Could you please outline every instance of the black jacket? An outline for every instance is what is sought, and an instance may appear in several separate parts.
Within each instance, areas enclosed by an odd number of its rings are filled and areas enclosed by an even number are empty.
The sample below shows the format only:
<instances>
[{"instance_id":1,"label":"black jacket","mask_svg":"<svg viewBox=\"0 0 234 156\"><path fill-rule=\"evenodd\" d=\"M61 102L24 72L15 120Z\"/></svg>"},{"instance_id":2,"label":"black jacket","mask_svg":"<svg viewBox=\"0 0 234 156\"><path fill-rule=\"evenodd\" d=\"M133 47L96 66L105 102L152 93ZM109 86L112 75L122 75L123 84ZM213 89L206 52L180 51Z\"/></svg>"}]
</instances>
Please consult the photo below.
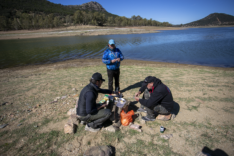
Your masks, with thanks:
<instances>
[{"instance_id":1,"label":"black jacket","mask_svg":"<svg viewBox=\"0 0 234 156\"><path fill-rule=\"evenodd\" d=\"M172 94L169 88L161 82L161 80L155 77L152 78L154 78L153 91L150 95L150 98L148 100L144 99L140 99L139 101L142 105L147 107L151 109L158 105L162 105L164 107L170 112L171 112L173 108L173 103L174 105ZM147 83L143 82L142 86L139 91L141 91L141 93L143 93L147 87Z\"/></svg>"},{"instance_id":2,"label":"black jacket","mask_svg":"<svg viewBox=\"0 0 234 156\"><path fill-rule=\"evenodd\" d=\"M86 101L85 96L86 92L90 92L89 91L93 92L95 96L93 100L94 100L95 102L98 97L98 90L100 89L93 84L92 83L88 84L86 87L85 86L82 90L79 97L77 110L77 115L81 116L85 116L89 114L86 113Z\"/></svg>"},{"instance_id":3,"label":"black jacket","mask_svg":"<svg viewBox=\"0 0 234 156\"><path fill-rule=\"evenodd\" d=\"M86 115L94 113L94 111L97 111L96 102L96 101L98 97L98 93L104 93L111 94L112 92L113 91L102 89L101 89L94 84L92 82L82 89L82 90L80 94L79 99L77 105L77 115L82 116L88 116ZM86 94L89 93L91 92L94 94Z\"/></svg>"}]
</instances>

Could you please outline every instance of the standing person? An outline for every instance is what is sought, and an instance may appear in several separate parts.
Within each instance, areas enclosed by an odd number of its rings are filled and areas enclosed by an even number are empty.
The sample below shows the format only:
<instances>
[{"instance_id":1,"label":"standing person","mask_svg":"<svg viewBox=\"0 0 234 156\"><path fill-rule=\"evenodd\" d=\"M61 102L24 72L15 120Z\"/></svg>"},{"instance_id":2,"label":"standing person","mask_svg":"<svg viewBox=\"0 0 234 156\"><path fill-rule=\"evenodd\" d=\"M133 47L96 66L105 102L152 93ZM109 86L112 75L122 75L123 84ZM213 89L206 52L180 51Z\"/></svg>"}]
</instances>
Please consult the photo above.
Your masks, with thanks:
<instances>
[{"instance_id":1,"label":"standing person","mask_svg":"<svg viewBox=\"0 0 234 156\"><path fill-rule=\"evenodd\" d=\"M116 92L109 90L102 89L100 88L103 82L105 81L100 73L94 73L91 78L89 84L83 88L80 94L79 99L76 105L77 113L78 116L81 121L88 122L85 128L85 130L93 132L96 132L100 130L100 126L111 116L112 107L113 107L110 102L109 105L105 104L101 105L100 104L96 104L96 101L98 97L98 93L111 94ZM105 107L107 107L107 109L101 109Z\"/></svg>"},{"instance_id":2,"label":"standing person","mask_svg":"<svg viewBox=\"0 0 234 156\"><path fill-rule=\"evenodd\" d=\"M159 114L165 115L169 115L173 109L174 102L173 99L172 94L170 90L166 85L162 83L160 79L159 79L155 77L150 76L146 77L139 91L135 95L135 99L140 102L141 105L144 106L147 113L147 115L141 118L144 120L149 121L154 121L156 116L155 117L154 111ZM140 100L139 95L144 92L143 99L141 99Z\"/></svg>"},{"instance_id":3,"label":"standing person","mask_svg":"<svg viewBox=\"0 0 234 156\"><path fill-rule=\"evenodd\" d=\"M115 90L117 93L120 89L119 83L120 69L120 63L124 58L123 54L121 52L118 48L115 47L115 41L112 39L110 39L108 43L108 49L106 49L103 55L102 62L106 64L107 69L108 81L108 86L109 90L113 90L113 77L115 80Z\"/></svg>"}]
</instances>

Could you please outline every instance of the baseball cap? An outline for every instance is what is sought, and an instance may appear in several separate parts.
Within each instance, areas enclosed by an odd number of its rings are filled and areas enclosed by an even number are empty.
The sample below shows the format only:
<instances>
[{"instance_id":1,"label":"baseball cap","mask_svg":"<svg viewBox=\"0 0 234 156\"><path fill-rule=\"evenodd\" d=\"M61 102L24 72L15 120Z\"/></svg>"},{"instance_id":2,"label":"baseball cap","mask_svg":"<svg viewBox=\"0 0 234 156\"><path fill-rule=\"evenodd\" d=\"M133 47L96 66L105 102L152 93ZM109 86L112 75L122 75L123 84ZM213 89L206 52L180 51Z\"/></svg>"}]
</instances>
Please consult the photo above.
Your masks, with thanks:
<instances>
[{"instance_id":1,"label":"baseball cap","mask_svg":"<svg viewBox=\"0 0 234 156\"><path fill-rule=\"evenodd\" d=\"M145 83L149 83L154 82L154 77L150 76L146 77L144 81Z\"/></svg>"},{"instance_id":2,"label":"baseball cap","mask_svg":"<svg viewBox=\"0 0 234 156\"><path fill-rule=\"evenodd\" d=\"M105 81L105 79L103 79L101 74L97 72L92 75L92 79L96 80L97 81L101 81L99 80Z\"/></svg>"},{"instance_id":3,"label":"baseball cap","mask_svg":"<svg viewBox=\"0 0 234 156\"><path fill-rule=\"evenodd\" d=\"M115 44L115 41L112 39L110 39L108 43L110 44L108 45Z\"/></svg>"}]
</instances>

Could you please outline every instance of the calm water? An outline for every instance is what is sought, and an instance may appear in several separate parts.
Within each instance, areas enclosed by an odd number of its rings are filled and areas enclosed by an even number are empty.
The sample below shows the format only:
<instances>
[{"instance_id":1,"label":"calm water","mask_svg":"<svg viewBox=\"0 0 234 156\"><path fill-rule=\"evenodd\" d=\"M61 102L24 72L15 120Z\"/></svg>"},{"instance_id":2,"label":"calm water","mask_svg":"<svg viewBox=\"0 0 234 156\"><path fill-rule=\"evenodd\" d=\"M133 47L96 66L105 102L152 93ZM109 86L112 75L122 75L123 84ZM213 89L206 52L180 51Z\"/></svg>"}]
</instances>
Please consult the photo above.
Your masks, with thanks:
<instances>
[{"instance_id":1,"label":"calm water","mask_svg":"<svg viewBox=\"0 0 234 156\"><path fill-rule=\"evenodd\" d=\"M161 31L161 33L147 34L114 35L96 36L83 36L48 38L13 40L0 41L0 68L33 64L38 64L54 62L72 59L87 58L101 58L104 51L107 47L107 43L110 38L115 39L118 49L119 47L126 59L144 60L164 62L168 62L190 64L225 67L234 67L234 27L230 27L226 28L198 28L183 30Z\"/></svg>"}]
</instances>

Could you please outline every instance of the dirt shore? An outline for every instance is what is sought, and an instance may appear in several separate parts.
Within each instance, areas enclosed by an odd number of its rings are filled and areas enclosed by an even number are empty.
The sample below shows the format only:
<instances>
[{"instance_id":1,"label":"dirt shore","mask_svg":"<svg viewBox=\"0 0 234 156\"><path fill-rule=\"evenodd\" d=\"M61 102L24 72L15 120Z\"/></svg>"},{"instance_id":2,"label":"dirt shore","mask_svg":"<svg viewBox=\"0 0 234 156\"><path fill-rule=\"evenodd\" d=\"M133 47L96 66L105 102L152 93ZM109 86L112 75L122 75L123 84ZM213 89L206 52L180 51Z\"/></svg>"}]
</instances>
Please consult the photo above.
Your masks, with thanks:
<instances>
[{"instance_id":1,"label":"dirt shore","mask_svg":"<svg viewBox=\"0 0 234 156\"><path fill-rule=\"evenodd\" d=\"M79 59L49 64L25 66L21 67L8 68L0 70L0 126L7 124L5 128L0 128L0 154L6 155L83 155L85 150L93 146L111 145L115 150L115 156L130 155L181 155L185 156L190 155L202 155L201 151L205 146L213 150L219 149L230 155L234 155L234 100L234 68L222 68L190 65L132 60L124 60L121 64L120 87L125 99L131 102L129 109L136 111L140 104L133 99L134 94L138 91L144 78L149 75L155 76L168 86L172 92L175 103L175 110L176 118L169 121L164 121L156 120L152 122L142 123L137 119L133 122L143 127L141 132L135 131L123 126L116 132L100 131L96 133L89 132L84 130L84 125L78 125L75 134L64 134L63 128L68 119L67 112L70 109L75 107L75 104L83 87L88 84L90 78L93 73L98 72L102 73L103 77L107 80L106 68L100 59ZM166 130L163 134L159 132L160 126L164 126ZM107 88L108 81L103 83L102 88ZM170 139L165 139L162 135L167 135L171 137ZM97 101L100 101L104 95L100 94ZM144 116L145 112L140 114Z\"/></svg>"},{"instance_id":2,"label":"dirt shore","mask_svg":"<svg viewBox=\"0 0 234 156\"><path fill-rule=\"evenodd\" d=\"M158 30L176 30L183 29L185 28L165 27L151 27L147 26L137 27L108 27L88 26L70 26L72 27L60 28L49 29L31 30L27 30L7 31L0 31L0 40L15 39L39 38L44 37L51 37L72 36L94 36L101 35L120 34L131 34L152 33L156 33L160 31Z\"/></svg>"},{"instance_id":3,"label":"dirt shore","mask_svg":"<svg viewBox=\"0 0 234 156\"><path fill-rule=\"evenodd\" d=\"M6 31L0 31L0 40L15 39L23 39L34 38L51 37L72 36L94 36L101 35L122 34L132 34L151 33L157 33L161 31L159 30L181 30L191 28L205 28L226 27L234 27L232 26L216 26L196 27L163 27L149 26L129 27L109 27L89 26L69 26L71 27L59 28L48 29L30 30L26 30Z\"/></svg>"}]
</instances>

